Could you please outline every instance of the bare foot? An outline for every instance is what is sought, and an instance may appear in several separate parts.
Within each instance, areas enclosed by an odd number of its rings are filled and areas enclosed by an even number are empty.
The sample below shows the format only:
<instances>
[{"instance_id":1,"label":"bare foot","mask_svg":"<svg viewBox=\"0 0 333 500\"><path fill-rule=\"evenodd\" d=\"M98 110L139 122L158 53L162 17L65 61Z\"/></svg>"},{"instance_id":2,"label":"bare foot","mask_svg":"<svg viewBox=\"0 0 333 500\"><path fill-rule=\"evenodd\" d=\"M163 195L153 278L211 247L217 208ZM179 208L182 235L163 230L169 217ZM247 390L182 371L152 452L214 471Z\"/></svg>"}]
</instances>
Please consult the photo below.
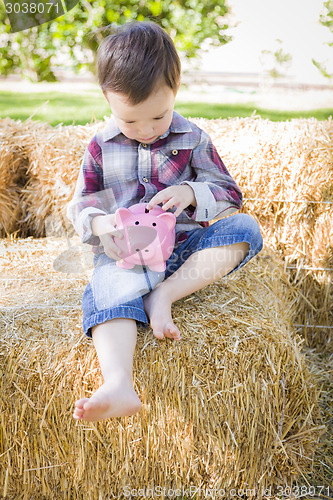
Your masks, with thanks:
<instances>
[{"instance_id":1,"label":"bare foot","mask_svg":"<svg viewBox=\"0 0 333 500\"><path fill-rule=\"evenodd\" d=\"M150 324L153 331L154 336L159 339L163 339L165 337L175 340L179 340L181 337L180 332L176 325L174 324L171 313L171 308L172 302L163 291L163 287L158 286L144 298L144 308L150 320Z\"/></svg>"},{"instance_id":2,"label":"bare foot","mask_svg":"<svg viewBox=\"0 0 333 500\"><path fill-rule=\"evenodd\" d=\"M107 381L89 398L83 398L77 401L76 402L73 416L75 420L98 421L113 417L126 416L133 415L139 411L141 407L141 402L138 396L134 390L130 382L126 381L124 384L113 381Z\"/></svg>"}]
</instances>

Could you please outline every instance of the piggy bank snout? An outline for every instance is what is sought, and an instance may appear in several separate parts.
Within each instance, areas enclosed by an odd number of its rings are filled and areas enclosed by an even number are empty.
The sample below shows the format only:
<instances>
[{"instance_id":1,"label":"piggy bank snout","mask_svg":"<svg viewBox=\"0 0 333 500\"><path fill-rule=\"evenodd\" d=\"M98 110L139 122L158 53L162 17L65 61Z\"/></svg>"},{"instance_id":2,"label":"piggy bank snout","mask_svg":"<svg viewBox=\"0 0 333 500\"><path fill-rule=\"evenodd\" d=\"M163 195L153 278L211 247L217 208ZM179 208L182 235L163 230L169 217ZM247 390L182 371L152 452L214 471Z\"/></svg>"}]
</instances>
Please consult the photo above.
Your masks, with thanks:
<instances>
[{"instance_id":1,"label":"piggy bank snout","mask_svg":"<svg viewBox=\"0 0 333 500\"><path fill-rule=\"evenodd\" d=\"M132 253L142 250L151 245L156 238L157 232L153 227L145 226L138 227L134 226L127 226L127 232L129 241L130 251Z\"/></svg>"}]
</instances>

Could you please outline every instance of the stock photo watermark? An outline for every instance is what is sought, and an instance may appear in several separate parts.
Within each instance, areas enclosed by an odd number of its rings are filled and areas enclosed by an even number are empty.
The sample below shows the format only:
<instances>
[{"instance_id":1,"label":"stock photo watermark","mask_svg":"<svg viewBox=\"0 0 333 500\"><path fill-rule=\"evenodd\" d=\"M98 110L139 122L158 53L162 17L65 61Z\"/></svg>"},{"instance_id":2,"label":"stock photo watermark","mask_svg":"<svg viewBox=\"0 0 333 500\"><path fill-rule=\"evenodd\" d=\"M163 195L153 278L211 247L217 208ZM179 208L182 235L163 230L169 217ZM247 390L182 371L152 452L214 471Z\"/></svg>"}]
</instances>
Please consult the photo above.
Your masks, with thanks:
<instances>
[{"instance_id":1,"label":"stock photo watermark","mask_svg":"<svg viewBox=\"0 0 333 500\"><path fill-rule=\"evenodd\" d=\"M52 21L65 14L76 6L79 0L3 0L5 6L5 10L9 19L11 30L13 33L22 31Z\"/></svg>"},{"instance_id":2,"label":"stock photo watermark","mask_svg":"<svg viewBox=\"0 0 333 500\"><path fill-rule=\"evenodd\" d=\"M231 488L227 489L223 488L207 488L193 485L185 487L181 486L177 488L173 488L157 485L151 487L141 488L137 488L127 484L123 489L121 496L127 498L155 498L164 497L177 499L184 498L201 498L214 499L221 498L228 500L242 498L252 498L259 495L264 498L269 498L273 495L277 495L281 498L298 498L322 496L326 498L330 498L331 491L330 487L322 486L312 486L308 485L300 486L271 486L260 488ZM112 497L115 498L113 494Z\"/></svg>"}]
</instances>

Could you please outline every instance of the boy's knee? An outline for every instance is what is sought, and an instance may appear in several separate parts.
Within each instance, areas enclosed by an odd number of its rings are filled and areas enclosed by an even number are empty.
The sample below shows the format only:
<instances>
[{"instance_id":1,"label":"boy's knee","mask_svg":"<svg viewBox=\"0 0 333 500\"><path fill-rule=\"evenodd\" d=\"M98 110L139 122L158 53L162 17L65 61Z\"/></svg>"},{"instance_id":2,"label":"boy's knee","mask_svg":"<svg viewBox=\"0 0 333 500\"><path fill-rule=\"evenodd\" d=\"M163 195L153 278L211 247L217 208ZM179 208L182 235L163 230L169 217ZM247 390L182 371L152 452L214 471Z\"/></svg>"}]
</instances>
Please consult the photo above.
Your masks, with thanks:
<instances>
[{"instance_id":1,"label":"boy's knee","mask_svg":"<svg viewBox=\"0 0 333 500\"><path fill-rule=\"evenodd\" d=\"M250 246L251 254L254 255L262 249L263 245L263 239L259 225L256 221L251 215L242 213L238 213L231 216L227 219L230 225L227 231L234 235L242 236L244 239L243 241L247 242ZM221 218L221 220L217 222L222 224L221 228L222 234L226 232L225 220Z\"/></svg>"},{"instance_id":2,"label":"boy's knee","mask_svg":"<svg viewBox=\"0 0 333 500\"><path fill-rule=\"evenodd\" d=\"M260 228L259 224L257 222L250 214L236 214L241 218L241 222L245 235L246 233L248 243L250 244L251 249L253 253L258 253L262 249L263 245L263 239Z\"/></svg>"},{"instance_id":3,"label":"boy's knee","mask_svg":"<svg viewBox=\"0 0 333 500\"><path fill-rule=\"evenodd\" d=\"M254 231L258 231L260 234L260 230L259 225L252 215L241 213L239 214L238 214L241 218L245 226L250 228Z\"/></svg>"}]
</instances>

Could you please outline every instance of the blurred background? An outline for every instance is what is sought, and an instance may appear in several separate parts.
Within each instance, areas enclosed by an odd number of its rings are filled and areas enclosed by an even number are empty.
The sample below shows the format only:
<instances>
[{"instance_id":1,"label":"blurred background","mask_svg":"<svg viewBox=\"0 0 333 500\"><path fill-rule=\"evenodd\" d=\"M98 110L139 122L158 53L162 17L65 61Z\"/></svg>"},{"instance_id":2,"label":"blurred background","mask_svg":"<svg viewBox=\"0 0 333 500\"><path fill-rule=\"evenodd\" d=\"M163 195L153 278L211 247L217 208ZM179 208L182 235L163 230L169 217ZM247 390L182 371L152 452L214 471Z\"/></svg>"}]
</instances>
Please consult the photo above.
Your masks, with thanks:
<instances>
[{"instance_id":1,"label":"blurred background","mask_svg":"<svg viewBox=\"0 0 333 500\"><path fill-rule=\"evenodd\" d=\"M94 73L96 50L105 33L96 30L104 26L122 24L131 20L152 20L163 26L173 38L181 56L183 67L182 84L177 102L177 109L185 115L212 118L239 116L250 116L253 112L274 120L314 116L319 119L327 119L333 112L333 0L251 0L140 0L80 0L73 9L51 22L16 33L12 33L4 4L0 2L0 116L24 119L30 116L55 124L61 122L65 124L84 124L110 113L97 84Z\"/></svg>"}]
</instances>

